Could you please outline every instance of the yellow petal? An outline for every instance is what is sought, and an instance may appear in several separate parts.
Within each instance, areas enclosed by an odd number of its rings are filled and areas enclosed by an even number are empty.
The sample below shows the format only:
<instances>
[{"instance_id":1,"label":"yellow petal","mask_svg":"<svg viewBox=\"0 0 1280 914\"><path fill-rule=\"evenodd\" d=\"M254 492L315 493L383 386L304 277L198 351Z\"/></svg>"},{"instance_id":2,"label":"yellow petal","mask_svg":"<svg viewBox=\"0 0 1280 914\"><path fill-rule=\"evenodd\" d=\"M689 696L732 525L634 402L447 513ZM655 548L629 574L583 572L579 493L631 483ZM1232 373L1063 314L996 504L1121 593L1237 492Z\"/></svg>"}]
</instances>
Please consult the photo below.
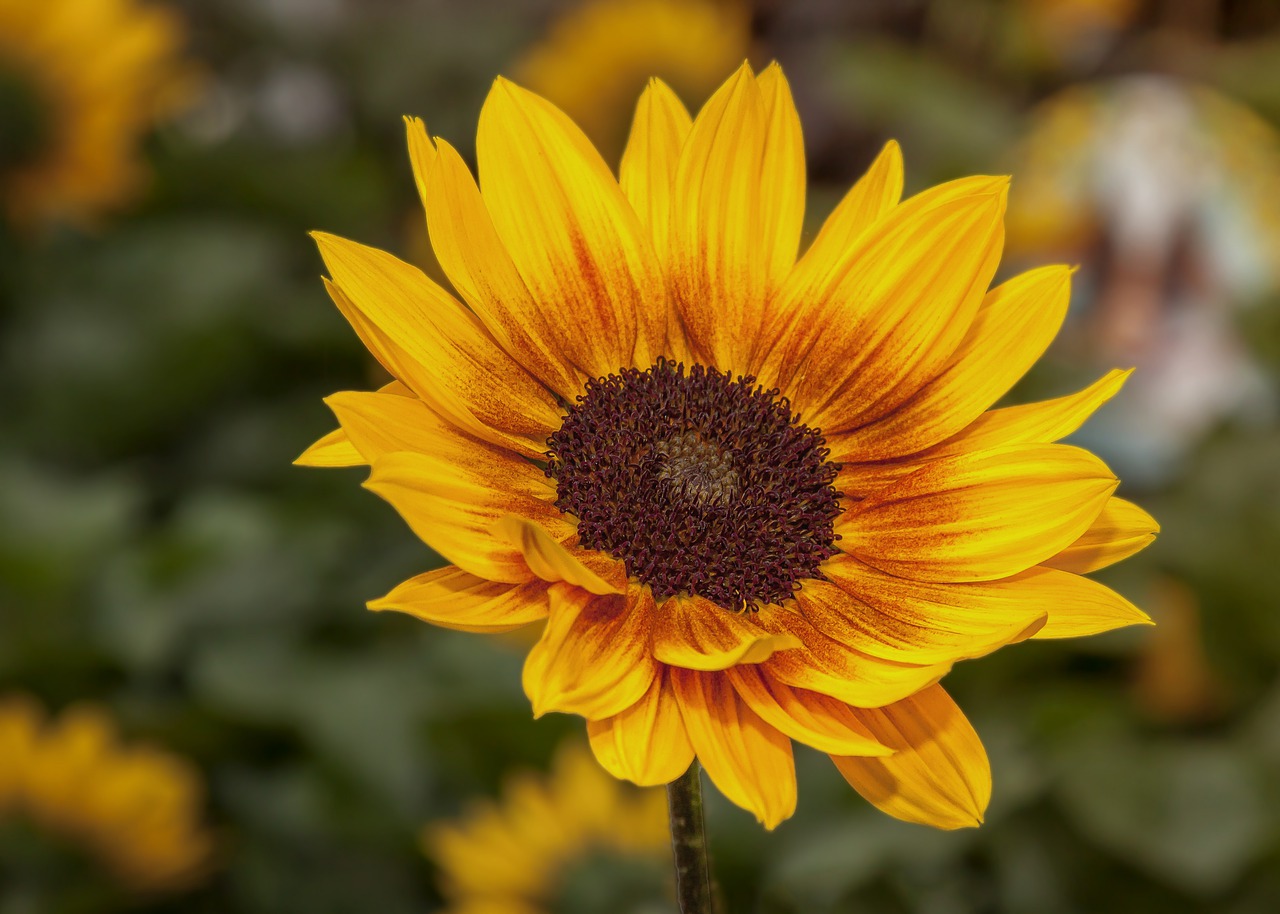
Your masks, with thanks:
<instances>
[{"instance_id":1,"label":"yellow petal","mask_svg":"<svg viewBox=\"0 0 1280 914\"><path fill-rule=\"evenodd\" d=\"M1049 639L1087 636L1134 624L1153 624L1149 616L1119 594L1098 582L1072 573L1040 566L1023 574L1045 599L1044 606L1048 611L1048 623L1031 637L1039 639Z\"/></svg>"},{"instance_id":2,"label":"yellow petal","mask_svg":"<svg viewBox=\"0 0 1280 914\"><path fill-rule=\"evenodd\" d=\"M841 774L863 797L887 814L903 820L947 830L981 825L992 791L990 766L980 739L961 710L940 686L933 686L912 697L883 708L856 712L874 736L896 752L887 758L832 757Z\"/></svg>"},{"instance_id":3,"label":"yellow petal","mask_svg":"<svg viewBox=\"0 0 1280 914\"><path fill-rule=\"evenodd\" d=\"M791 686L821 693L858 707L877 707L905 697L938 680L950 670L951 663L929 664L903 663L876 657L858 651L820 630L797 611L774 607L760 611L760 624L772 631L793 636L801 641L802 649L777 652L762 663L764 671L781 682Z\"/></svg>"},{"instance_id":4,"label":"yellow petal","mask_svg":"<svg viewBox=\"0 0 1280 914\"><path fill-rule=\"evenodd\" d=\"M1119 392L1133 369L1112 371L1087 388L1074 394L1051 400L1007 407L990 411L981 416L967 428L941 444L922 453L920 459L930 459L1006 445L1050 443L1061 439L1075 431L1099 408Z\"/></svg>"},{"instance_id":5,"label":"yellow petal","mask_svg":"<svg viewBox=\"0 0 1280 914\"><path fill-rule=\"evenodd\" d=\"M479 577L506 583L521 583L533 577L520 550L492 532L493 524L502 516L513 513L527 516L565 540L576 533L551 502L554 496L540 470L512 454L455 433L452 437L442 434L431 454L404 452L389 453L374 461L366 487L391 503L420 538L452 563Z\"/></svg>"},{"instance_id":6,"label":"yellow petal","mask_svg":"<svg viewBox=\"0 0 1280 914\"><path fill-rule=\"evenodd\" d=\"M841 550L888 573L917 580L948 582L991 580L1012 575L1057 554L1090 526L1119 482L1105 465L1088 451L1063 445L1017 445L934 461L853 506L837 524Z\"/></svg>"},{"instance_id":7,"label":"yellow petal","mask_svg":"<svg viewBox=\"0 0 1280 914\"><path fill-rule=\"evenodd\" d=\"M631 365L634 359L647 367L660 352L665 335L666 289L648 236L610 171L585 136L562 112L541 98L500 78L491 90L480 115L477 148L482 193L496 230L534 297L546 311L556 346L569 363L595 378Z\"/></svg>"},{"instance_id":8,"label":"yellow petal","mask_svg":"<svg viewBox=\"0 0 1280 914\"><path fill-rule=\"evenodd\" d=\"M655 78L650 80L639 100L627 145L622 156L619 180L622 189L654 241L655 251L664 264L669 256L669 228L676 174L681 150L692 124L692 119L678 97L665 83Z\"/></svg>"},{"instance_id":9,"label":"yellow petal","mask_svg":"<svg viewBox=\"0 0 1280 914\"><path fill-rule=\"evenodd\" d=\"M449 565L414 577L398 585L384 597L368 602L368 608L375 611L389 610L402 612L442 627L469 632L492 633L513 630L547 617L547 582L536 580L514 585L486 580Z\"/></svg>"},{"instance_id":10,"label":"yellow petal","mask_svg":"<svg viewBox=\"0 0 1280 914\"><path fill-rule=\"evenodd\" d=\"M433 250L448 278L499 344L543 384L570 402L578 394L586 377L568 365L557 347L553 326L556 310L543 308L536 302L499 237L469 169L451 145L438 137L430 171L418 176ZM411 129L411 144L427 142L425 133L415 140Z\"/></svg>"},{"instance_id":11,"label":"yellow petal","mask_svg":"<svg viewBox=\"0 0 1280 914\"><path fill-rule=\"evenodd\" d=\"M826 753L843 755L880 756L889 754L893 751L880 744L847 705L826 695L801 689L794 689L766 673L757 665L741 665L729 669L726 674L741 698L767 723L775 727L786 736Z\"/></svg>"},{"instance_id":12,"label":"yellow petal","mask_svg":"<svg viewBox=\"0 0 1280 914\"><path fill-rule=\"evenodd\" d=\"M866 230L900 202L904 173L901 149L896 141L890 140L885 145L866 173L852 186L825 221L797 266L797 272L814 271L815 275L804 282L803 286L816 287L825 278L829 280L829 270L837 266Z\"/></svg>"},{"instance_id":13,"label":"yellow petal","mask_svg":"<svg viewBox=\"0 0 1280 914\"><path fill-rule=\"evenodd\" d=\"M294 465L313 467L347 467L361 465L367 462L350 441L342 428L333 430L316 441L294 460Z\"/></svg>"},{"instance_id":14,"label":"yellow petal","mask_svg":"<svg viewBox=\"0 0 1280 914\"><path fill-rule=\"evenodd\" d=\"M787 81L779 64L772 61L756 79L764 107L764 140L759 187L761 257L765 265L768 288L777 288L795 263L803 224L805 200L807 190L804 148L800 119Z\"/></svg>"},{"instance_id":15,"label":"yellow petal","mask_svg":"<svg viewBox=\"0 0 1280 914\"><path fill-rule=\"evenodd\" d=\"M837 556L822 566L830 582L808 581L794 594L798 605L808 622L828 636L870 656L911 664L944 664L987 654L1002 646L1029 638L1045 624L1047 604L1036 602L1036 593L1029 591L1021 599L1014 588L1007 594L1000 584L930 584L889 576L846 556Z\"/></svg>"},{"instance_id":16,"label":"yellow petal","mask_svg":"<svg viewBox=\"0 0 1280 914\"><path fill-rule=\"evenodd\" d=\"M550 615L540 641L529 651L523 671L524 689L532 704L535 718L552 711L579 714L594 721L620 714L645 696L659 669L648 646L654 603L647 588L636 588L623 595L597 596L569 584L559 583L550 588Z\"/></svg>"},{"instance_id":17,"label":"yellow petal","mask_svg":"<svg viewBox=\"0 0 1280 914\"><path fill-rule=\"evenodd\" d=\"M800 647L800 642L789 634L766 632L755 624L754 613L747 611L736 613L698 596L679 596L666 601L658 610L653 630L654 656L661 662L689 669L706 670L720 670L741 663L759 663L777 651Z\"/></svg>"},{"instance_id":18,"label":"yellow petal","mask_svg":"<svg viewBox=\"0 0 1280 914\"><path fill-rule=\"evenodd\" d=\"M832 459L839 462L883 460L919 452L945 439L970 424L1011 388L1045 351L1064 320L1070 296L1070 268L1053 265L1024 273L989 292L964 339L945 366L910 399L886 416L848 432L827 434Z\"/></svg>"},{"instance_id":19,"label":"yellow petal","mask_svg":"<svg viewBox=\"0 0 1280 914\"><path fill-rule=\"evenodd\" d=\"M794 813L797 793L793 756L789 739L767 723L744 702L723 673L693 671L673 668L670 673L675 693L693 748L711 780L728 799L753 813L770 831Z\"/></svg>"},{"instance_id":20,"label":"yellow petal","mask_svg":"<svg viewBox=\"0 0 1280 914\"><path fill-rule=\"evenodd\" d=\"M1088 417L1116 393L1132 371L1114 370L1091 386L1075 394L1053 400L1009 407L986 412L965 429L937 445L903 459L878 463L845 463L836 481L836 488L848 497L860 499L903 478L933 460L1014 444L1039 444L1057 441L1078 429Z\"/></svg>"},{"instance_id":21,"label":"yellow petal","mask_svg":"<svg viewBox=\"0 0 1280 914\"><path fill-rule=\"evenodd\" d=\"M1082 574L1100 569L1133 555L1151 544L1160 528L1154 518L1136 504L1112 496L1092 525L1079 538L1057 554L1045 560L1043 564L1063 570Z\"/></svg>"},{"instance_id":22,"label":"yellow petal","mask_svg":"<svg viewBox=\"0 0 1280 914\"><path fill-rule=\"evenodd\" d=\"M977 177L941 185L902 203L860 237L840 278L806 307L787 346L792 371L783 366L784 391L790 394L807 421L829 433L850 429L890 413L944 367L969 329L999 260L1003 242L1003 221L1008 185L1005 178Z\"/></svg>"},{"instance_id":23,"label":"yellow petal","mask_svg":"<svg viewBox=\"0 0 1280 914\"><path fill-rule=\"evenodd\" d=\"M325 402L332 410L354 446L362 456L364 463L371 463L384 454L400 451L434 452L441 435L457 434L452 425L433 411L426 403L419 399L378 392L343 391L325 398Z\"/></svg>"},{"instance_id":24,"label":"yellow petal","mask_svg":"<svg viewBox=\"0 0 1280 914\"><path fill-rule=\"evenodd\" d=\"M382 251L322 233L313 233L335 284L355 310L393 345L391 371L412 390L471 433L535 457L542 455L546 437L560 425L560 413L551 394L498 347L470 313L418 270ZM388 353L380 343L370 347L385 362Z\"/></svg>"},{"instance_id":25,"label":"yellow petal","mask_svg":"<svg viewBox=\"0 0 1280 914\"><path fill-rule=\"evenodd\" d=\"M428 178L436 157L436 149L429 139L425 124L420 118L405 116L404 121L406 128L406 137L411 165L420 198L426 208L428 195L427 191L429 182Z\"/></svg>"},{"instance_id":26,"label":"yellow petal","mask_svg":"<svg viewBox=\"0 0 1280 914\"><path fill-rule=\"evenodd\" d=\"M768 115L760 88L749 66L745 64L710 98L696 118L684 145L677 171L671 226L671 279L673 294L695 358L723 370L743 362L755 341L759 329L768 279L762 221L761 180Z\"/></svg>"},{"instance_id":27,"label":"yellow petal","mask_svg":"<svg viewBox=\"0 0 1280 914\"><path fill-rule=\"evenodd\" d=\"M767 388L776 385L784 354L780 341L787 340L794 331L792 324L806 310L804 306L817 298L834 280L845 263L845 257L865 231L898 203L902 192L903 168L901 152L897 142L890 140L869 169L850 189L825 221L809 248L801 257L779 291L769 298L752 368Z\"/></svg>"},{"instance_id":28,"label":"yellow petal","mask_svg":"<svg viewBox=\"0 0 1280 914\"><path fill-rule=\"evenodd\" d=\"M670 683L669 673L663 670L654 679L645 695L631 707L611 717L596 721L588 721L587 727L591 748L602 767L615 777L631 781L640 786L655 786L673 781L685 772L694 758L694 753Z\"/></svg>"},{"instance_id":29,"label":"yellow petal","mask_svg":"<svg viewBox=\"0 0 1280 914\"><path fill-rule=\"evenodd\" d=\"M544 581L553 582L563 581L599 595L624 593L626 587L625 567L620 561L609 559L608 566L614 571L609 581L583 562L581 557L554 539L544 528L525 517L509 514L499 519L492 528L495 534L520 549L531 571Z\"/></svg>"}]
</instances>

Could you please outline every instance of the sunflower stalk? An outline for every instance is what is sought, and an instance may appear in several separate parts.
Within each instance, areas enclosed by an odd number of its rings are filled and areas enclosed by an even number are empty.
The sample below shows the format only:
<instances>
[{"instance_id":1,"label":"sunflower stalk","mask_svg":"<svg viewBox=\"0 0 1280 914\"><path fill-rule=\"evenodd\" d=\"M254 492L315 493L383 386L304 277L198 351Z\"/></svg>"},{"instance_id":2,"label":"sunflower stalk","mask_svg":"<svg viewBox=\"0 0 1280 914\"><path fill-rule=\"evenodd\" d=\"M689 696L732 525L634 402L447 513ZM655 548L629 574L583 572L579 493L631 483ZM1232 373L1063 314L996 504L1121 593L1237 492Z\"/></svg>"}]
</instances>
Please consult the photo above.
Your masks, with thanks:
<instances>
[{"instance_id":1,"label":"sunflower stalk","mask_svg":"<svg viewBox=\"0 0 1280 914\"><path fill-rule=\"evenodd\" d=\"M696 758L683 775L667 785L668 802L676 880L677 898L681 914L712 914L713 910L702 795L700 766Z\"/></svg>"}]
</instances>

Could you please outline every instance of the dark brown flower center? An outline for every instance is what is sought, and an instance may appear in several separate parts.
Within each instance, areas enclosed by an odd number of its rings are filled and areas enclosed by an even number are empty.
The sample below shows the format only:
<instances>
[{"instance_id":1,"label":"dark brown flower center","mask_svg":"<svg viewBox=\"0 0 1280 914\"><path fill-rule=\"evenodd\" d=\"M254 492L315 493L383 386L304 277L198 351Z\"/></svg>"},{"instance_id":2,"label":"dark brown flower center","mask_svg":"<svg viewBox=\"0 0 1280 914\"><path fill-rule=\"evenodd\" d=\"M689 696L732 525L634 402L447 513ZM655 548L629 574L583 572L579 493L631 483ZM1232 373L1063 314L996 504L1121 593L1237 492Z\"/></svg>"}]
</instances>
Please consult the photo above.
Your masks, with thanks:
<instances>
[{"instance_id":1,"label":"dark brown flower center","mask_svg":"<svg viewBox=\"0 0 1280 914\"><path fill-rule=\"evenodd\" d=\"M830 462L821 431L803 425L777 390L764 390L750 377L737 377L698 365L686 366L663 359L647 370L630 369L591 381L568 410L561 428L548 439L547 474L557 481L557 508L578 518L581 544L624 560L628 573L651 587L657 600L681 593L699 595L735 611L786 600L803 578L821 577L820 564L836 552L833 524L841 509L834 483L840 465Z\"/></svg>"}]
</instances>

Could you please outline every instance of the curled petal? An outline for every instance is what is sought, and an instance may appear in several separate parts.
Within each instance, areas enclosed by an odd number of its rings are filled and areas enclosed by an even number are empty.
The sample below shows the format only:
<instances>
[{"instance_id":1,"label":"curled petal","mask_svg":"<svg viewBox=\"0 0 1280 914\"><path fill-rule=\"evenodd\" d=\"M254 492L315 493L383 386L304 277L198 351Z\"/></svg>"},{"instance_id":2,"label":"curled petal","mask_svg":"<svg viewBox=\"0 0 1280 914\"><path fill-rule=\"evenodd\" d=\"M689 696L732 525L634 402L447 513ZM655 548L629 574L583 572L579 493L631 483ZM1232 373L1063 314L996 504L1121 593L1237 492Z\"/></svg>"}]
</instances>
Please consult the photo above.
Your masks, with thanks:
<instances>
[{"instance_id":1,"label":"curled petal","mask_svg":"<svg viewBox=\"0 0 1280 914\"><path fill-rule=\"evenodd\" d=\"M878 742L848 705L824 694L790 687L771 676L756 665L742 665L729 669L726 674L740 696L761 718L787 736L823 752L842 755L879 756L891 754L892 750Z\"/></svg>"},{"instance_id":2,"label":"curled petal","mask_svg":"<svg viewBox=\"0 0 1280 914\"><path fill-rule=\"evenodd\" d=\"M629 708L611 717L586 722L591 747L598 761L613 776L630 781L640 786L654 786L669 783L685 772L694 759L694 752L670 682L670 674L664 670L656 676L644 696Z\"/></svg>"},{"instance_id":3,"label":"curled petal","mask_svg":"<svg viewBox=\"0 0 1280 914\"><path fill-rule=\"evenodd\" d=\"M670 598L658 610L653 631L654 656L661 662L688 669L707 670L721 670L736 664L761 662L777 651L799 647L800 643L795 637L785 633L765 631L755 624L753 612L738 613L725 609L710 601L694 595Z\"/></svg>"},{"instance_id":4,"label":"curled petal","mask_svg":"<svg viewBox=\"0 0 1280 914\"><path fill-rule=\"evenodd\" d=\"M491 528L495 534L520 549L531 571L544 581L553 582L561 581L581 587L591 593L600 595L624 593L626 586L625 566L619 561L598 562L612 580L607 580L586 564L581 554L575 555L570 549L558 542L543 528L527 518L508 514L499 519ZM587 550L576 550L583 554Z\"/></svg>"},{"instance_id":5,"label":"curled petal","mask_svg":"<svg viewBox=\"0 0 1280 914\"><path fill-rule=\"evenodd\" d=\"M396 587L384 597L368 602L368 608L375 611L392 610L412 615L424 621L447 628L471 632L492 633L513 630L545 618L548 611L547 582L535 579L522 584L506 584L483 579L451 565L413 577Z\"/></svg>"},{"instance_id":6,"label":"curled petal","mask_svg":"<svg viewBox=\"0 0 1280 914\"><path fill-rule=\"evenodd\" d=\"M1153 542L1160 527L1153 517L1137 505L1122 499L1111 497L1090 527L1076 540L1061 551L1042 562L1047 566L1081 574L1101 569L1141 551Z\"/></svg>"},{"instance_id":7,"label":"curled petal","mask_svg":"<svg viewBox=\"0 0 1280 914\"><path fill-rule=\"evenodd\" d=\"M842 775L868 801L895 818L948 830L981 824L992 791L990 766L980 739L960 709L940 686L933 686L916 695L883 708L858 710L857 715L881 743L895 750L892 756L877 758L831 756Z\"/></svg>"},{"instance_id":8,"label":"curled petal","mask_svg":"<svg viewBox=\"0 0 1280 914\"><path fill-rule=\"evenodd\" d=\"M598 596L568 584L556 583L550 589L550 615L540 641L529 651L523 671L523 687L533 706L535 718L552 711L579 714L593 721L625 712L644 696L660 669L650 653L649 638L654 603L647 589L636 588L623 595Z\"/></svg>"}]
</instances>

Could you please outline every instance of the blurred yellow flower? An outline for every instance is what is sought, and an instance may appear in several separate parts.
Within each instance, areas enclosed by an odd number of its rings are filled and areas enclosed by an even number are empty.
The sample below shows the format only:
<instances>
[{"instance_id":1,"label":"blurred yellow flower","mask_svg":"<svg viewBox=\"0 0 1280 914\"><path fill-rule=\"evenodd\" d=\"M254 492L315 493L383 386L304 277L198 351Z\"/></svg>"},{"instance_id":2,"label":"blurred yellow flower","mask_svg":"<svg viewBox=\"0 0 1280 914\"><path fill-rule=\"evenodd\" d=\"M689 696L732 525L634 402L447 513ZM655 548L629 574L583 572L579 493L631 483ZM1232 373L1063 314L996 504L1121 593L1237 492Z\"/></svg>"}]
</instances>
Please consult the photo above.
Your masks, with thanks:
<instances>
[{"instance_id":1,"label":"blurred yellow flower","mask_svg":"<svg viewBox=\"0 0 1280 914\"><path fill-rule=\"evenodd\" d=\"M17 816L78 845L102 862L127 889L146 894L181 890L197 883L209 870L213 838L199 823L204 792L199 775L190 764L162 750L142 745L120 746L113 722L101 709L80 706L66 711L56 721L46 721L36 704L23 696L0 697L0 819Z\"/></svg>"},{"instance_id":2,"label":"blurred yellow flower","mask_svg":"<svg viewBox=\"0 0 1280 914\"><path fill-rule=\"evenodd\" d=\"M673 781L697 758L721 791L772 829L796 809L793 739L827 753L856 790L889 814L947 829L978 824L990 794L990 767L977 733L937 682L958 662L1029 637L1076 637L1149 620L1122 596L1083 576L1146 547L1158 527L1142 509L1113 495L1117 478L1091 453L1059 443L1120 388L1128 372L1114 370L1086 389L1056 400L989 411L1046 349L1066 314L1071 270L1058 266L1035 269L988 290L1001 255L1007 179L982 176L953 181L902 201L902 155L891 142L799 255L806 187L800 120L780 66L756 74L744 64L692 118L667 85L655 79L641 96L618 180L574 122L542 98L499 78L480 115L477 149L483 192L453 147L409 121L410 154L438 261L469 308L416 269L377 249L317 233L333 301L396 380L377 392L341 392L326 399L342 425L298 458L306 466L372 465L369 482L451 566L414 577L372 604L455 629L495 633L546 620L522 673L533 711L583 715L597 760L613 775L647 786Z\"/></svg>"},{"instance_id":3,"label":"blurred yellow flower","mask_svg":"<svg viewBox=\"0 0 1280 914\"><path fill-rule=\"evenodd\" d=\"M438 863L450 914L563 914L568 911L651 912L672 909L667 884L671 853L665 793L658 789L639 790L619 784L602 771L584 747L568 743L556 754L550 775L522 773L508 780L501 803L477 805L458 821L434 823L423 830L423 850Z\"/></svg>"},{"instance_id":4,"label":"blurred yellow flower","mask_svg":"<svg viewBox=\"0 0 1280 914\"><path fill-rule=\"evenodd\" d=\"M685 98L702 101L721 83L723 75L747 57L750 40L750 9L741 0L586 0L556 20L543 40L528 51L513 67L514 79L562 108L611 159L621 150L626 134L630 106L651 76L663 79Z\"/></svg>"},{"instance_id":5,"label":"blurred yellow flower","mask_svg":"<svg viewBox=\"0 0 1280 914\"><path fill-rule=\"evenodd\" d=\"M142 136L158 118L173 111L189 97L193 84L192 70L177 56L184 37L180 21L171 10L130 0L0 0L0 210L17 224L28 227L51 222L90 224L105 211L128 201L138 190L142 176L138 147Z\"/></svg>"}]
</instances>

